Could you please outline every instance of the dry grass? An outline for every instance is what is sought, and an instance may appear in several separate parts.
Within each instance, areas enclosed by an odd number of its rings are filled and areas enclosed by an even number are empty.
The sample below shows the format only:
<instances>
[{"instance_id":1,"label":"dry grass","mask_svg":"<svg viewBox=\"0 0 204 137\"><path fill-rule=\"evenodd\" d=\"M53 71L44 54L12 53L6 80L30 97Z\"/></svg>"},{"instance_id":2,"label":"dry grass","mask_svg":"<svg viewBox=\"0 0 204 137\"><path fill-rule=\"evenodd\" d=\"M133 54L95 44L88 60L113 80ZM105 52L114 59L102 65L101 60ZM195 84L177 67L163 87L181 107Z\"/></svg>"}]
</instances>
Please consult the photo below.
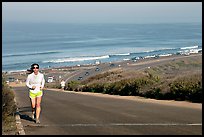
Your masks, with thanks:
<instances>
[{"instance_id":1,"label":"dry grass","mask_svg":"<svg viewBox=\"0 0 204 137\"><path fill-rule=\"evenodd\" d=\"M120 70L116 70L105 72L89 78L81 83L84 84L103 83L111 83L122 80L127 79L137 78L141 78L146 76L150 76L159 77L161 81L170 81L176 79L176 77L181 76L202 73L202 56L194 56L196 57L177 59L179 60L172 61L163 65L162 65L139 71L131 70L125 71L121 69Z\"/></svg>"},{"instance_id":2,"label":"dry grass","mask_svg":"<svg viewBox=\"0 0 204 137\"><path fill-rule=\"evenodd\" d=\"M194 90L190 87L177 89L180 90L185 90L185 95L184 99L187 98L188 94L194 94L191 96L196 96L196 101L200 101L200 91L202 88L202 56L196 56L198 57L185 58L174 60L162 65L153 67L138 71L134 70L122 71L123 70L117 71L111 71L100 74L92 77L87 80L83 83L85 86L84 90L94 92L101 92L110 94L133 95L140 95L148 97L161 99L164 98L168 98L168 95L175 94L170 97L177 96L181 93L178 92L173 92L174 88L173 87L179 84L175 82L179 80L177 79L182 79L188 85L196 86ZM133 90L136 88L136 91ZM181 85L184 86L186 85Z\"/></svg>"}]
</instances>

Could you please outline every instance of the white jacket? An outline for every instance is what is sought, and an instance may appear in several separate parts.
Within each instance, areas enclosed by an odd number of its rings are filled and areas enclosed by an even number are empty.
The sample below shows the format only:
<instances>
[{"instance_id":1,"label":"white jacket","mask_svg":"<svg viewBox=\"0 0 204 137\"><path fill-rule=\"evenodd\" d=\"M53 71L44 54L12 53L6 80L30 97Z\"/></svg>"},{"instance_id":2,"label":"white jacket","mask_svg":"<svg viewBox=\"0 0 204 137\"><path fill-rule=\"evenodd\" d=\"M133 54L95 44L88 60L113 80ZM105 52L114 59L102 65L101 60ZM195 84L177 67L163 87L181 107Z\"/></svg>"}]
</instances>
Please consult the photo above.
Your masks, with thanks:
<instances>
[{"instance_id":1,"label":"white jacket","mask_svg":"<svg viewBox=\"0 0 204 137\"><path fill-rule=\"evenodd\" d=\"M31 92L36 93L40 91L40 87L43 88L45 83L44 75L41 73L39 71L37 75L34 74L34 72L30 74L29 74L26 80L26 86L29 87ZM36 88L34 90L30 88L34 87L32 86L36 86Z\"/></svg>"}]
</instances>

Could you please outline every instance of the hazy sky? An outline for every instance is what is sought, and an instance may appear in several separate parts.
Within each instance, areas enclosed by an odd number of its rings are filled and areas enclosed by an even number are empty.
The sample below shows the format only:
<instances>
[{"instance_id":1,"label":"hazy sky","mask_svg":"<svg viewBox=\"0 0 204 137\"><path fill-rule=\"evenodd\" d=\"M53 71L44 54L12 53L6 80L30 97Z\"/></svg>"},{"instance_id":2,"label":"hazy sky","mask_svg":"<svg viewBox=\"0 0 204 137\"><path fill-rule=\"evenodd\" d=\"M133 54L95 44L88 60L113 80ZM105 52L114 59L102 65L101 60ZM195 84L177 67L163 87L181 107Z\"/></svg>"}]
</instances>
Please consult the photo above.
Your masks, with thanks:
<instances>
[{"instance_id":1,"label":"hazy sky","mask_svg":"<svg viewBox=\"0 0 204 137\"><path fill-rule=\"evenodd\" d=\"M2 18L3 22L33 22L68 23L159 23L186 22L184 23L193 22L202 22L202 2L2 2Z\"/></svg>"}]
</instances>

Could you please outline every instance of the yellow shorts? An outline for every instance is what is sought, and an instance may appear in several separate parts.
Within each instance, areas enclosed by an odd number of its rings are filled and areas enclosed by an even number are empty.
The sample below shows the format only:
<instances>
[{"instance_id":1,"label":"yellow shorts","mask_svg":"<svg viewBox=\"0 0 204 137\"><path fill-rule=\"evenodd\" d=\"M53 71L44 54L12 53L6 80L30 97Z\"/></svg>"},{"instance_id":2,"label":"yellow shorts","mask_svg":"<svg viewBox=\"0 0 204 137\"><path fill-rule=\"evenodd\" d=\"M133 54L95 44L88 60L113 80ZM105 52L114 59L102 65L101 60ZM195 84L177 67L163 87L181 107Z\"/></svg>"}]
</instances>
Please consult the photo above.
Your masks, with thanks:
<instances>
[{"instance_id":1,"label":"yellow shorts","mask_svg":"<svg viewBox=\"0 0 204 137\"><path fill-rule=\"evenodd\" d=\"M29 93L29 97L32 98L40 97L44 94L42 93L44 92L40 91L36 93L34 93L30 91Z\"/></svg>"}]
</instances>

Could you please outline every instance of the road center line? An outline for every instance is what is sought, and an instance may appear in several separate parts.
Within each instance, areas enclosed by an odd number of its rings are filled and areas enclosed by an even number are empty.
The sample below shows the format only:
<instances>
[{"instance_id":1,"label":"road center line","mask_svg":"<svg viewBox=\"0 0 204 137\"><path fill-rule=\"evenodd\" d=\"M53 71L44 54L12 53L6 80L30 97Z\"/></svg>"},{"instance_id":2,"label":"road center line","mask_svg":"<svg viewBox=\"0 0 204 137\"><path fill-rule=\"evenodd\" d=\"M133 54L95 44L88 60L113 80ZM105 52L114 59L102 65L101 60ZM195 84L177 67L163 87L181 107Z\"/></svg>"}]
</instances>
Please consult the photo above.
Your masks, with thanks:
<instances>
[{"instance_id":1,"label":"road center line","mask_svg":"<svg viewBox=\"0 0 204 137\"><path fill-rule=\"evenodd\" d=\"M202 123L110 123L108 124L29 124L24 127L27 127L32 126L36 127L40 126L38 127L67 127L65 126L72 127L92 127L107 126L202 126Z\"/></svg>"}]
</instances>

